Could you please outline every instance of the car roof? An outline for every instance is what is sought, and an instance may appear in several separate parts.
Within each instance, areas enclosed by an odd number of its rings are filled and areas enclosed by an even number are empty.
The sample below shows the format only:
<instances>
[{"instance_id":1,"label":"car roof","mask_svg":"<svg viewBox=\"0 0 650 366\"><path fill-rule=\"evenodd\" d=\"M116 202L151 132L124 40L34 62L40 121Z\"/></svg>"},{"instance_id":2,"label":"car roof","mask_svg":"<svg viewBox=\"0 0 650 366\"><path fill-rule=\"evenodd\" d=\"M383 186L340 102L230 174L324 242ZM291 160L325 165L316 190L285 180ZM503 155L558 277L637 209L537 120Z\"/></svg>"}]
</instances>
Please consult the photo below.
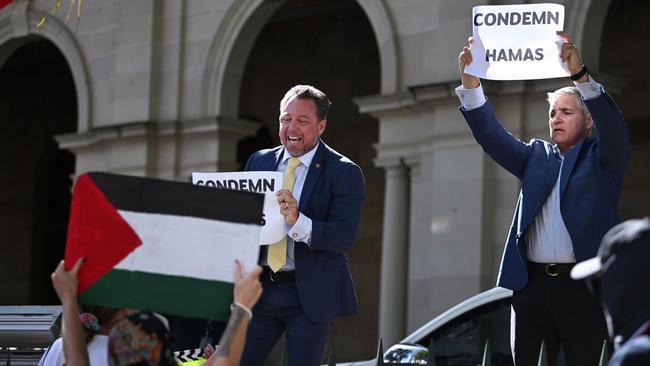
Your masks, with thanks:
<instances>
[{"instance_id":1,"label":"car roof","mask_svg":"<svg viewBox=\"0 0 650 366\"><path fill-rule=\"evenodd\" d=\"M411 333L399 342L400 344L407 343L414 344L426 337L439 328L445 325L453 319L481 306L504 299L512 297L512 291L504 288L496 287L476 295L460 303L441 314ZM371 366L376 365L376 360L372 359L373 360L358 361L347 363L337 363L337 366Z\"/></svg>"},{"instance_id":2,"label":"car roof","mask_svg":"<svg viewBox=\"0 0 650 366\"><path fill-rule=\"evenodd\" d=\"M468 312L483 305L511 297L512 295L512 291L501 287L495 287L487 291L478 294L460 303L434 318L407 336L398 343L416 343L450 321L458 316Z\"/></svg>"}]
</instances>

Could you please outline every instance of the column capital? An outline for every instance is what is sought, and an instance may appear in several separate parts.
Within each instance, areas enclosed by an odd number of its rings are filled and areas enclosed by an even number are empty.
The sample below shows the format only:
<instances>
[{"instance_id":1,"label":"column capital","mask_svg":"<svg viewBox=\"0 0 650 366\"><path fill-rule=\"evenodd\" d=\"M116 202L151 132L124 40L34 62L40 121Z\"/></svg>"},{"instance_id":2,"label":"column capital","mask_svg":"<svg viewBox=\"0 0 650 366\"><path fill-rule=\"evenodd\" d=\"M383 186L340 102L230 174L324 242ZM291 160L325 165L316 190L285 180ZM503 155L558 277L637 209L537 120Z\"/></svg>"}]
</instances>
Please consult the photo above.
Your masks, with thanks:
<instances>
[{"instance_id":1,"label":"column capital","mask_svg":"<svg viewBox=\"0 0 650 366\"><path fill-rule=\"evenodd\" d=\"M366 113L375 116L381 115L383 113L392 112L410 107L416 104L416 101L413 96L412 93L407 90L403 90L390 94L371 95L353 98L353 102L359 107L359 113Z\"/></svg>"},{"instance_id":2,"label":"column capital","mask_svg":"<svg viewBox=\"0 0 650 366\"><path fill-rule=\"evenodd\" d=\"M404 158L404 162L410 169L410 173L411 177L415 177L420 175L421 159L421 155L412 155Z\"/></svg>"},{"instance_id":3,"label":"column capital","mask_svg":"<svg viewBox=\"0 0 650 366\"><path fill-rule=\"evenodd\" d=\"M259 123L244 119L225 117L207 117L181 121L182 131L183 135L188 135L200 133L208 133L231 134L239 137L246 136L251 136L255 134L260 125Z\"/></svg>"},{"instance_id":4,"label":"column capital","mask_svg":"<svg viewBox=\"0 0 650 366\"><path fill-rule=\"evenodd\" d=\"M405 175L407 167L404 163L403 158L398 156L392 156L390 157L378 157L373 160L375 165L376 166L384 169L387 174L392 174Z\"/></svg>"},{"instance_id":5,"label":"column capital","mask_svg":"<svg viewBox=\"0 0 650 366\"><path fill-rule=\"evenodd\" d=\"M54 136L61 149L68 149L73 151L80 148L90 147L105 141L117 140L123 138L146 136L152 130L153 124L147 121L140 121L111 126L94 128L85 132L62 134Z\"/></svg>"}]
</instances>

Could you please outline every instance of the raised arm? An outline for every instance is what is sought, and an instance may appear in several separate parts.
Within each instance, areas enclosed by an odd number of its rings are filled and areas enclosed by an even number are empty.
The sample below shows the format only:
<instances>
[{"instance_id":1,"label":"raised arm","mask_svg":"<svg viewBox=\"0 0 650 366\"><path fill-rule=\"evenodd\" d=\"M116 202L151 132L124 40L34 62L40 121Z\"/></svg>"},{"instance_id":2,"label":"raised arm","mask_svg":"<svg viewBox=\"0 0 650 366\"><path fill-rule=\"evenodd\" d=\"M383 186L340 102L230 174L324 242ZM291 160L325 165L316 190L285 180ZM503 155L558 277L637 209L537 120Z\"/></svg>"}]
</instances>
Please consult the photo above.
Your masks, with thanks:
<instances>
[{"instance_id":1,"label":"raised arm","mask_svg":"<svg viewBox=\"0 0 650 366\"><path fill-rule=\"evenodd\" d=\"M468 89L472 89L476 88L480 86L480 80L478 77L465 73L465 67L472 62L471 45L474 42L473 37L470 36L468 39L468 45L463 48L458 57L458 61L462 84L464 88Z\"/></svg>"},{"instance_id":2,"label":"raised arm","mask_svg":"<svg viewBox=\"0 0 650 366\"><path fill-rule=\"evenodd\" d=\"M587 73L581 73L583 65L578 49L575 44L571 43L569 35L566 32L560 31L555 32L565 42L561 45L560 54L560 59L564 62L566 62L567 68L573 81L577 83L584 83L589 81ZM572 76L580 75L579 79Z\"/></svg>"},{"instance_id":3,"label":"raised arm","mask_svg":"<svg viewBox=\"0 0 650 366\"><path fill-rule=\"evenodd\" d=\"M620 181L622 180L629 162L629 137L625 121L622 113L611 97L605 92L601 86L591 79L585 69L578 49L571 41L569 36L564 32L556 32L564 41L561 50L560 58L567 63L567 67L571 75L583 75L573 81L582 95L585 104L590 113L598 134L598 155L603 164L611 173L613 177Z\"/></svg>"},{"instance_id":4,"label":"raised arm","mask_svg":"<svg viewBox=\"0 0 650 366\"><path fill-rule=\"evenodd\" d=\"M89 360L86 347L86 343L79 315L79 310L77 302L77 295L78 281L77 274L82 264L84 259L80 258L69 272L65 271L63 260L60 262L55 271L51 276L52 283L61 302L63 307L63 347L66 364L70 366L84 366L89 365Z\"/></svg>"},{"instance_id":5,"label":"raised arm","mask_svg":"<svg viewBox=\"0 0 650 366\"><path fill-rule=\"evenodd\" d=\"M240 262L237 260L235 272L234 300L229 321L227 326L219 342L218 349L209 357L204 366L234 366L238 365L241 357L245 342L245 337L248 324L252 316L251 310L261 295L262 289L259 277L262 271L261 267L257 266L245 276L243 276Z\"/></svg>"},{"instance_id":6,"label":"raised arm","mask_svg":"<svg viewBox=\"0 0 650 366\"><path fill-rule=\"evenodd\" d=\"M458 63L462 85L455 89L462 106L461 111L469 126L475 139L489 156L500 165L518 178L522 179L528 157L531 151L530 145L523 142L509 133L498 121L490 103L485 98L479 78L466 73L465 69L472 61L471 47L473 42L473 37L468 37L468 44L463 48L458 57Z\"/></svg>"}]
</instances>

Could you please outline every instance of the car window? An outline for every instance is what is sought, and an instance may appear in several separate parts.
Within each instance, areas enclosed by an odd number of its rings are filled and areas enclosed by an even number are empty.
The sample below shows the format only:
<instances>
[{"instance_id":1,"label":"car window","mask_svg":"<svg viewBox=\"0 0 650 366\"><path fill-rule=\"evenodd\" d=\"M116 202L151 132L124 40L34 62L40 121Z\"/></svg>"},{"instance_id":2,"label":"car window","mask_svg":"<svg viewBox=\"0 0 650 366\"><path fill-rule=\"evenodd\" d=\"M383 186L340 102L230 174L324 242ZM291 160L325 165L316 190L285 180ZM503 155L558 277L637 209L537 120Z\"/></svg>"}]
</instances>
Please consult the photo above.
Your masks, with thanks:
<instances>
[{"instance_id":1,"label":"car window","mask_svg":"<svg viewBox=\"0 0 650 366\"><path fill-rule=\"evenodd\" d=\"M475 365L481 365L486 340L489 339L492 357L492 365L496 366L513 365L510 347L510 313L511 299L507 298L481 306L456 318L439 328L431 334L417 343L423 346L431 348L435 356L436 366L454 365L452 366ZM429 344L433 338L433 345Z\"/></svg>"},{"instance_id":2,"label":"car window","mask_svg":"<svg viewBox=\"0 0 650 366\"><path fill-rule=\"evenodd\" d=\"M384 361L385 365L400 365L404 364L415 365L427 365L428 357L428 353L427 349L418 345L401 344L400 346L388 351L384 356Z\"/></svg>"}]
</instances>

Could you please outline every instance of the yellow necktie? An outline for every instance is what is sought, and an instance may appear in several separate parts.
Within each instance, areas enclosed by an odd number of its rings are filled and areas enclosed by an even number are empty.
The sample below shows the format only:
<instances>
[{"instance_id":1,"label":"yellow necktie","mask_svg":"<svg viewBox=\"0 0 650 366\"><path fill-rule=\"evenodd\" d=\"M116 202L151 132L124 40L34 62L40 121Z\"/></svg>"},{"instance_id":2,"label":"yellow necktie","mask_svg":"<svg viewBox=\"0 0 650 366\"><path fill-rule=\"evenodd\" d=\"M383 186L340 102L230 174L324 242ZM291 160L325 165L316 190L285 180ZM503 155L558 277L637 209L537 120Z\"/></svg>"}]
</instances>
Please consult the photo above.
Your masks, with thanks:
<instances>
[{"instance_id":1,"label":"yellow necktie","mask_svg":"<svg viewBox=\"0 0 650 366\"><path fill-rule=\"evenodd\" d=\"M284 266L286 262L287 239L285 235L283 239L269 246L267 254L267 261L271 269L276 272ZM295 180L295 170L301 163L299 159L294 157L289 158L287 167L284 172L283 177L283 189L287 189L293 193L293 187Z\"/></svg>"}]
</instances>

